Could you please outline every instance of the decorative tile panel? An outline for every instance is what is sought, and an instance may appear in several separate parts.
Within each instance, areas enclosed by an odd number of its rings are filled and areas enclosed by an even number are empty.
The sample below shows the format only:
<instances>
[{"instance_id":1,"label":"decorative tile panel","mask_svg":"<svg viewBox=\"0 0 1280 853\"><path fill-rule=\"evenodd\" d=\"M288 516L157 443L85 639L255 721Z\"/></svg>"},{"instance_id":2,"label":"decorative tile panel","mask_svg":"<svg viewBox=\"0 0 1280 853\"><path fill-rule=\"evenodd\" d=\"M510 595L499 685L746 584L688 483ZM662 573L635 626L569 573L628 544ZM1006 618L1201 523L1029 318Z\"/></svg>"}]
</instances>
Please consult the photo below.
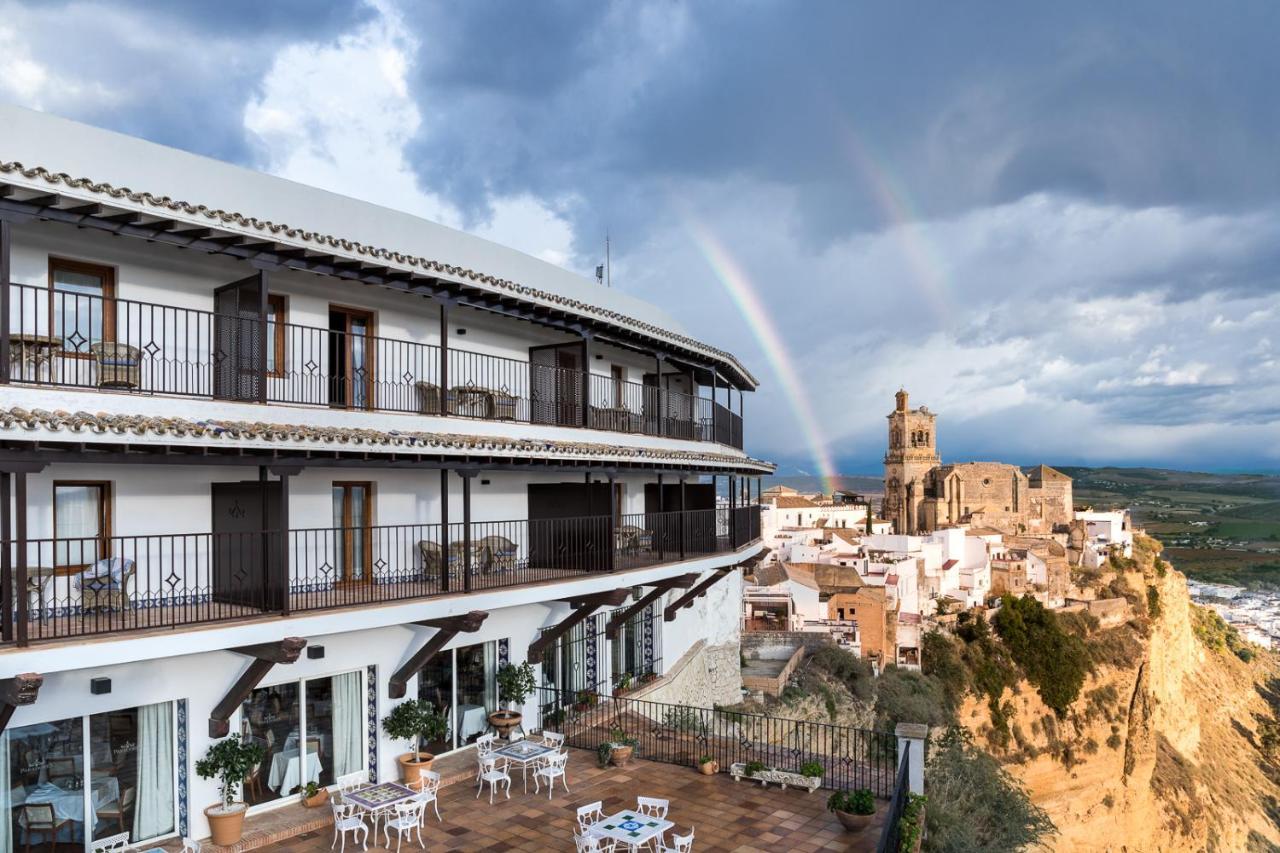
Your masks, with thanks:
<instances>
[{"instance_id":1,"label":"decorative tile panel","mask_svg":"<svg viewBox=\"0 0 1280 853\"><path fill-rule=\"evenodd\" d=\"M370 664L367 668L366 680L367 698L367 731L368 765L369 781L375 784L378 780L378 743L379 739L378 716L377 667Z\"/></svg>"}]
</instances>

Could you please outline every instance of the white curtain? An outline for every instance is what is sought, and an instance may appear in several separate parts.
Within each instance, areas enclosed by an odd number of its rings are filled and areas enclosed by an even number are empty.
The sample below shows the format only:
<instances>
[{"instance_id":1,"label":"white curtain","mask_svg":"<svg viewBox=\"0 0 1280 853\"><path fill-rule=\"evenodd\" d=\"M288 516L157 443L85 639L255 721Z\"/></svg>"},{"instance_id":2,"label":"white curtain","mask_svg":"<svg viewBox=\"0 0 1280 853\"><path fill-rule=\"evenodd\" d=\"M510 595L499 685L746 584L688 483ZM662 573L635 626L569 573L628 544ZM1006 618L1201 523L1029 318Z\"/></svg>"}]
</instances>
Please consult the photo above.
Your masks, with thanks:
<instances>
[{"instance_id":1,"label":"white curtain","mask_svg":"<svg viewBox=\"0 0 1280 853\"><path fill-rule=\"evenodd\" d=\"M0 853L13 853L13 840L11 834L13 820L12 815L12 803L10 779L9 732L0 732Z\"/></svg>"},{"instance_id":2,"label":"white curtain","mask_svg":"<svg viewBox=\"0 0 1280 853\"><path fill-rule=\"evenodd\" d=\"M334 774L336 778L361 770L364 764L363 755L365 746L363 734L363 722L365 703L361 674L357 671L333 676L332 701L333 748Z\"/></svg>"},{"instance_id":3,"label":"white curtain","mask_svg":"<svg viewBox=\"0 0 1280 853\"><path fill-rule=\"evenodd\" d=\"M172 707L170 702L141 706L138 710L137 739L137 784L131 841L136 842L172 832L174 828L174 801Z\"/></svg>"}]
</instances>

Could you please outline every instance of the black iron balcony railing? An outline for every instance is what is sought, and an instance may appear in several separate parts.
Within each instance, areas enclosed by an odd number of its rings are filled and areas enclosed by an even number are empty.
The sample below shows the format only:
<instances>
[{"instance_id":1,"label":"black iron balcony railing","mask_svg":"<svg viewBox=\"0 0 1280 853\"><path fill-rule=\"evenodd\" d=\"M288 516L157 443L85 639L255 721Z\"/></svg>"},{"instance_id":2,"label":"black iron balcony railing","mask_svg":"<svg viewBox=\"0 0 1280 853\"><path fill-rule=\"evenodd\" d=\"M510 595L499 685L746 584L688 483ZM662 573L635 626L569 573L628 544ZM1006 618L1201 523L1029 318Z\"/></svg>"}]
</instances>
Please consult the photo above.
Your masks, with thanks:
<instances>
[{"instance_id":1,"label":"black iron balcony railing","mask_svg":"<svg viewBox=\"0 0 1280 853\"><path fill-rule=\"evenodd\" d=\"M125 390L139 393L461 417L590 428L743 446L742 417L713 399L592 373L448 347L443 358L439 346L357 333L349 325L333 329L222 315L209 311L11 283L9 294L9 368L11 381L42 385Z\"/></svg>"},{"instance_id":2,"label":"black iron balcony railing","mask_svg":"<svg viewBox=\"0 0 1280 853\"><path fill-rule=\"evenodd\" d=\"M758 506L542 520L497 521L449 524L414 524L364 527L18 540L0 543L0 587L4 592L0 640L25 642L239 619L265 613L286 614L520 586L596 574L627 571L669 562L732 552L758 537Z\"/></svg>"}]
</instances>

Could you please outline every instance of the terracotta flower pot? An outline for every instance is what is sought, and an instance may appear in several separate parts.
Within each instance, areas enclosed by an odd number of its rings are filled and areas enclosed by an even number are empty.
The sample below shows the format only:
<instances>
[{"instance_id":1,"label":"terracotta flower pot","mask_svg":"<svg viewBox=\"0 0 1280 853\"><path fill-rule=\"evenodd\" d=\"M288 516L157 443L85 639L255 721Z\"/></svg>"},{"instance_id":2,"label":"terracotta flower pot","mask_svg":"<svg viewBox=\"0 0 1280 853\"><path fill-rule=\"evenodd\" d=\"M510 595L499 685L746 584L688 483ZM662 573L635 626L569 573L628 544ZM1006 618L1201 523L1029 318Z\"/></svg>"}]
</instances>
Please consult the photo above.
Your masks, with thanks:
<instances>
[{"instance_id":1,"label":"terracotta flower pot","mask_svg":"<svg viewBox=\"0 0 1280 853\"><path fill-rule=\"evenodd\" d=\"M508 710L492 711L488 716L488 721L502 739L508 739L510 734L522 721L522 713Z\"/></svg>"},{"instance_id":2,"label":"terracotta flower pot","mask_svg":"<svg viewBox=\"0 0 1280 853\"><path fill-rule=\"evenodd\" d=\"M230 846L239 842L242 836L244 820L247 809L247 804L241 802L232 804L229 810L224 810L222 803L207 807L204 811L210 826L212 844L222 846Z\"/></svg>"},{"instance_id":3,"label":"terracotta flower pot","mask_svg":"<svg viewBox=\"0 0 1280 853\"><path fill-rule=\"evenodd\" d=\"M847 831L858 831L865 830L870 824L875 814L867 815L862 815L841 811L836 811L835 813L840 822Z\"/></svg>"},{"instance_id":4,"label":"terracotta flower pot","mask_svg":"<svg viewBox=\"0 0 1280 853\"><path fill-rule=\"evenodd\" d=\"M310 797L303 797L302 801L304 806L310 808L314 808L322 806L329 800L329 792L327 788L320 788L314 796Z\"/></svg>"},{"instance_id":5,"label":"terracotta flower pot","mask_svg":"<svg viewBox=\"0 0 1280 853\"><path fill-rule=\"evenodd\" d=\"M610 761L613 766L620 767L625 767L632 757L635 749L629 745L614 745L611 750Z\"/></svg>"},{"instance_id":6,"label":"terracotta flower pot","mask_svg":"<svg viewBox=\"0 0 1280 853\"><path fill-rule=\"evenodd\" d=\"M719 766L717 762L713 761L699 763L699 771L704 775L715 775L719 770Z\"/></svg>"},{"instance_id":7,"label":"terracotta flower pot","mask_svg":"<svg viewBox=\"0 0 1280 853\"><path fill-rule=\"evenodd\" d=\"M404 754L398 757L404 783L417 782L420 778L421 772L430 769L435 756L430 753L418 752Z\"/></svg>"}]
</instances>

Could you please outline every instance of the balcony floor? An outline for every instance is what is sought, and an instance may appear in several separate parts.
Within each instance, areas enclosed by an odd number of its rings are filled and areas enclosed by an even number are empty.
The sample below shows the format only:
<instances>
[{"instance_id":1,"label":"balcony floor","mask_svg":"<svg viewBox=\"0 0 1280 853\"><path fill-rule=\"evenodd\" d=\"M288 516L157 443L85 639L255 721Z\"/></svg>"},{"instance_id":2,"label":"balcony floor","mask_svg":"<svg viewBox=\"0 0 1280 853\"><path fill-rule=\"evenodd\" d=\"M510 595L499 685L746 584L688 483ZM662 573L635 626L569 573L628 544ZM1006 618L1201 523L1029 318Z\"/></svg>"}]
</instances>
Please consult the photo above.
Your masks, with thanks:
<instances>
[{"instance_id":1,"label":"balcony floor","mask_svg":"<svg viewBox=\"0 0 1280 853\"><path fill-rule=\"evenodd\" d=\"M477 801L470 777L475 755L471 749L441 761L447 779L459 779L441 789L440 810L443 820L438 822L430 809L423 836L427 849L478 851L521 850L525 851L572 850L577 807L602 799L606 815L634 806L637 793L671 800L670 818L680 834L695 829L695 851L800 851L874 851L887 805L883 803L871 827L859 833L845 832L834 815L825 810L826 793L762 788L756 784L732 781L726 774L703 776L689 768L635 759L626 769L598 769L593 752L571 748L568 769L571 794L558 787L554 796L535 795L532 783L526 795L516 774L510 801L500 796L490 807L487 792ZM284 853L329 853L333 839L331 827L326 827L272 843L270 849ZM383 838L370 838L369 850L385 850ZM419 849L415 840L401 847L405 851ZM267 816L249 819L248 827ZM456 765L465 772L449 772Z\"/></svg>"}]
</instances>

